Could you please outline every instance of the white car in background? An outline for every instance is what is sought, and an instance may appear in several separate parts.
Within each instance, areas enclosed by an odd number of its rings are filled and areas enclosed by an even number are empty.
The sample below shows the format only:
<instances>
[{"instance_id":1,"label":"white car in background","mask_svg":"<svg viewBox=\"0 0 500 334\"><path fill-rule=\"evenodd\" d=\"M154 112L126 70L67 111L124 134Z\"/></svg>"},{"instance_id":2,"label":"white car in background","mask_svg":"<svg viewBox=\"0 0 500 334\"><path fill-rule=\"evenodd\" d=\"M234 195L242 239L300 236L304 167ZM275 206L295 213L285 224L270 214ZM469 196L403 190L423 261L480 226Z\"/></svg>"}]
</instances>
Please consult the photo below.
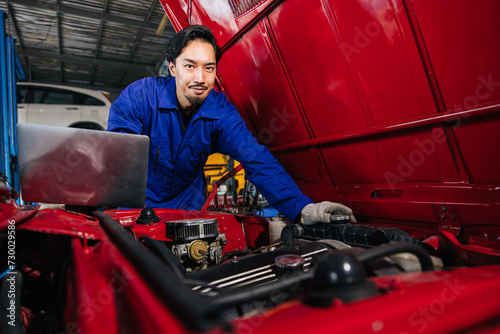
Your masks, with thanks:
<instances>
[{"instance_id":1,"label":"white car in background","mask_svg":"<svg viewBox=\"0 0 500 334\"><path fill-rule=\"evenodd\" d=\"M34 83L17 83L17 97L18 123L30 123L101 130L106 130L111 102L109 98L109 93L103 91L48 84Z\"/></svg>"}]
</instances>

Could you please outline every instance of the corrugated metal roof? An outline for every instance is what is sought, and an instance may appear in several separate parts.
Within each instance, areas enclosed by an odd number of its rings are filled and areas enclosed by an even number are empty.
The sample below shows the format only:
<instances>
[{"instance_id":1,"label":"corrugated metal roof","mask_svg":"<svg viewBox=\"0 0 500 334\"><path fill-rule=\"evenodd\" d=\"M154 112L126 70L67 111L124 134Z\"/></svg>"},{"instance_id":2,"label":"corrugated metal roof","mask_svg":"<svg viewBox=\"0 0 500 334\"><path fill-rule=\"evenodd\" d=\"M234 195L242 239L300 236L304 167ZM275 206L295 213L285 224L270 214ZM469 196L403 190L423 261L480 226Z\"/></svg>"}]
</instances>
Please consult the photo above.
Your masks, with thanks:
<instances>
[{"instance_id":1,"label":"corrugated metal roof","mask_svg":"<svg viewBox=\"0 0 500 334\"><path fill-rule=\"evenodd\" d=\"M17 40L16 49L28 81L52 83L107 90L111 92L112 96L116 96L130 83L143 77L157 75L159 66L163 63L166 42L175 32L170 22L159 37L155 33L165 13L158 0L88 0L84 1L70 0L1 0L0 9L7 14L6 29Z\"/></svg>"}]
</instances>

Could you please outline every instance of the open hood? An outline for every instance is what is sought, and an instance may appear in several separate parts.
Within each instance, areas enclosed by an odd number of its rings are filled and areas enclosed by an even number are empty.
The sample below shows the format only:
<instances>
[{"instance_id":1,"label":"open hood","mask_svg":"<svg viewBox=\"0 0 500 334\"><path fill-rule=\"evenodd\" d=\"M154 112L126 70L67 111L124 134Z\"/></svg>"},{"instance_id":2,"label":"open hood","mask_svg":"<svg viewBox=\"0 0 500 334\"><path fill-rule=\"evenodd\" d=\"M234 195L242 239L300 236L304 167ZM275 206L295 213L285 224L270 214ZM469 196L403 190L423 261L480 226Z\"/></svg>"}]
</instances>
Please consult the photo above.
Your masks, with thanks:
<instances>
[{"instance_id":1,"label":"open hood","mask_svg":"<svg viewBox=\"0 0 500 334\"><path fill-rule=\"evenodd\" d=\"M159 208L124 209L130 198L143 201L144 182L132 183L129 176L145 170L147 138L111 136L88 130L64 129L51 149L44 146L50 141L39 136L26 141L34 151L19 159L23 186L21 196L34 191L31 201L60 200L67 206L51 210L16 202L18 195L0 173L0 251L5 255L0 271L0 333L207 333L264 334L275 333L499 333L500 326L500 246L498 168L500 65L500 48L497 42L499 2L492 0L473 2L389 0L217 0L161 0L176 30L199 22L213 29L224 52L218 67L218 89L227 93L259 140L268 146L306 194L317 201L330 200L345 203L353 209L358 222L339 221L309 225L293 224L281 217L262 217L255 214L261 210L256 194L251 202L246 195L231 203L225 195L221 206L216 190L232 173L220 178L200 211ZM138 140L138 154L131 155L130 141Z\"/></svg>"},{"instance_id":2,"label":"open hood","mask_svg":"<svg viewBox=\"0 0 500 334\"><path fill-rule=\"evenodd\" d=\"M499 155L500 127L500 48L496 40L500 28L496 15L500 7L496 1L478 2L387 0L367 1L275 1L271 0L249 1L161 1L175 29L179 30L191 24L204 24L213 30L223 51L218 68L218 85L236 106L260 142L266 145L294 179L305 194L317 201L326 200L342 202L352 208L359 221L448 231L465 243L488 244L499 241L500 191Z\"/></svg>"}]
</instances>

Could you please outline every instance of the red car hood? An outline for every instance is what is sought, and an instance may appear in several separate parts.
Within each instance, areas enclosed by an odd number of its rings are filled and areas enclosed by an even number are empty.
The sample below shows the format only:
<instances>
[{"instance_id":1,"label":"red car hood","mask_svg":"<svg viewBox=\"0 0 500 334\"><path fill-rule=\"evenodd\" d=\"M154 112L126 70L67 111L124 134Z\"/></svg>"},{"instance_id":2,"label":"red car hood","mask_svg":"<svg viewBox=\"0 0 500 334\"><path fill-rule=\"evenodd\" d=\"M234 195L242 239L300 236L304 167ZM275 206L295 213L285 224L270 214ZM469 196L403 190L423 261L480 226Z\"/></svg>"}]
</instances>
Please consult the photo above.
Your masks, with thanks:
<instances>
[{"instance_id":1,"label":"red car hood","mask_svg":"<svg viewBox=\"0 0 500 334\"><path fill-rule=\"evenodd\" d=\"M316 201L327 200L341 202L352 208L358 220L378 224L440 230L449 232L466 244L499 247L500 187L499 133L500 119L500 47L496 42L499 25L495 14L500 9L497 2L415 1L270 1L214 1L160 0L175 29L179 30L191 24L204 24L214 31L222 52L218 70L218 85L236 106L259 140L268 147L305 193Z\"/></svg>"}]
</instances>

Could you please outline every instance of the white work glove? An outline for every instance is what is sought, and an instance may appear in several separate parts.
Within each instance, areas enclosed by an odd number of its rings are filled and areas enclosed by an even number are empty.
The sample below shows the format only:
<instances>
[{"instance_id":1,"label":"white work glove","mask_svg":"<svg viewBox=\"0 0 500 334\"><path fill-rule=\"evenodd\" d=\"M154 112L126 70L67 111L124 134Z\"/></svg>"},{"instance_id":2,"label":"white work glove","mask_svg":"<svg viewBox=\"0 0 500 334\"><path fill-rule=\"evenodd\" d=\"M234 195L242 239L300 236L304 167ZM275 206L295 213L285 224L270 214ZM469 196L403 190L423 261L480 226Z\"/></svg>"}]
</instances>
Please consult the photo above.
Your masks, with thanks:
<instances>
[{"instance_id":1,"label":"white work glove","mask_svg":"<svg viewBox=\"0 0 500 334\"><path fill-rule=\"evenodd\" d=\"M356 220L351 209L350 208L339 203L335 203L326 201L319 203L312 203L305 206L302 211L302 224L309 225L315 224L321 222L325 223L329 223L331 214L335 214L350 215L350 222L356 222Z\"/></svg>"}]
</instances>

